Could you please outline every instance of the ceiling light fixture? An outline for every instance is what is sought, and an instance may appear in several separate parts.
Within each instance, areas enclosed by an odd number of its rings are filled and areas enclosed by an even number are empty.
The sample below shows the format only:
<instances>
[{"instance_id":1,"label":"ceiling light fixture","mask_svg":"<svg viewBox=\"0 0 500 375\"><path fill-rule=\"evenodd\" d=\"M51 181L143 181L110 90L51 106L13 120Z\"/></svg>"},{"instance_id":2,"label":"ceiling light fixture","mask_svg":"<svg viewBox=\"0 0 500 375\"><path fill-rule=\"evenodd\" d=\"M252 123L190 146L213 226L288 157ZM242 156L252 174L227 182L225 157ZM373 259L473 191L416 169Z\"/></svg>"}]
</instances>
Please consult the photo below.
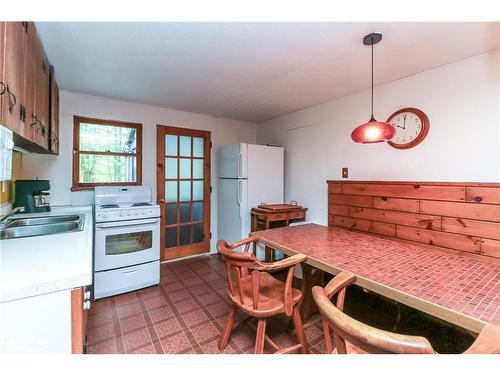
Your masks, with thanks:
<instances>
[{"instance_id":1,"label":"ceiling light fixture","mask_svg":"<svg viewBox=\"0 0 500 375\"><path fill-rule=\"evenodd\" d=\"M376 143L390 140L396 133L395 129L391 124L384 122L380 122L375 119L373 115L373 55L374 45L382 40L382 34L378 33L372 33L367 35L363 39L363 45L371 45L371 117L369 121L356 127L351 134L351 137L354 142L361 143Z\"/></svg>"}]
</instances>

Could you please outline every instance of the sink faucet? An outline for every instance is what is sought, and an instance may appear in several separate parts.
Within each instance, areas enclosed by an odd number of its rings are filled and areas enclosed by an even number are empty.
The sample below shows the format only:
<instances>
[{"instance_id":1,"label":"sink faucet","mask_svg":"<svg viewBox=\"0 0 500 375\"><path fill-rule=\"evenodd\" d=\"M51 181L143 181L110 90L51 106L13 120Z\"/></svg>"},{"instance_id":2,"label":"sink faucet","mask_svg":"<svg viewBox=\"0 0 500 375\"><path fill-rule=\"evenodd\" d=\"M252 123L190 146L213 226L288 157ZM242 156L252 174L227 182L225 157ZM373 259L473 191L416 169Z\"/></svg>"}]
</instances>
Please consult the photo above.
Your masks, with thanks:
<instances>
[{"instance_id":1,"label":"sink faucet","mask_svg":"<svg viewBox=\"0 0 500 375\"><path fill-rule=\"evenodd\" d=\"M25 211L25 207L16 207L7 214L1 217L0 220L0 228L3 228L6 224L7 219L11 216L19 212L23 212Z\"/></svg>"}]
</instances>

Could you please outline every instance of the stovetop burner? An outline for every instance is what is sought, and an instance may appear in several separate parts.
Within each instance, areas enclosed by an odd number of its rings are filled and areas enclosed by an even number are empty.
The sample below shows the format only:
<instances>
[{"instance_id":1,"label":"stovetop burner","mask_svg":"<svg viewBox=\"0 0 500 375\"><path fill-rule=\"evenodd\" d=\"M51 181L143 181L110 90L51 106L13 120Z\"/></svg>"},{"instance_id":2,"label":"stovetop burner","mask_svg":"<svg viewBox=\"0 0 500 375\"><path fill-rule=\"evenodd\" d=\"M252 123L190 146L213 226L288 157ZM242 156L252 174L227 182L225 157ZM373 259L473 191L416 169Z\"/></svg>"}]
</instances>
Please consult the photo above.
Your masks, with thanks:
<instances>
[{"instance_id":1,"label":"stovetop burner","mask_svg":"<svg viewBox=\"0 0 500 375\"><path fill-rule=\"evenodd\" d=\"M119 208L119 205L115 204L103 204L105 205L102 205L99 207L104 209L107 208Z\"/></svg>"},{"instance_id":2,"label":"stovetop burner","mask_svg":"<svg viewBox=\"0 0 500 375\"><path fill-rule=\"evenodd\" d=\"M132 207L149 206L153 206L152 205L151 203L143 202L138 202L140 203L136 203L132 204Z\"/></svg>"}]
</instances>

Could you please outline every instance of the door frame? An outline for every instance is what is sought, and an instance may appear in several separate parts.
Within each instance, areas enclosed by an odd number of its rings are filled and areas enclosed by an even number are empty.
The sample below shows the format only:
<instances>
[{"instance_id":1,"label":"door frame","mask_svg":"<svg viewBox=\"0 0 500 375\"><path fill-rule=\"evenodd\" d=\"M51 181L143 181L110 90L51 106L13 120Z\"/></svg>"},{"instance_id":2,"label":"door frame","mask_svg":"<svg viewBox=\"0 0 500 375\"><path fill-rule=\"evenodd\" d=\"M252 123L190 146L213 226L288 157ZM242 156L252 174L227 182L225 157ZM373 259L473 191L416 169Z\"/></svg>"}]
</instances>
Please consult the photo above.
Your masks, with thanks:
<instances>
[{"instance_id":1,"label":"door frame","mask_svg":"<svg viewBox=\"0 0 500 375\"><path fill-rule=\"evenodd\" d=\"M211 155L212 144L210 131L191 129L158 124L157 127L156 147L157 163L156 185L157 189L157 201L160 206L161 213L160 234L160 261L170 260L187 256L206 253L210 253L211 231ZM167 249L165 246L165 181L165 134L169 133L179 136L201 137L205 139L204 146L204 179L203 193L204 199L203 223L205 238L201 243L185 245Z\"/></svg>"}]
</instances>

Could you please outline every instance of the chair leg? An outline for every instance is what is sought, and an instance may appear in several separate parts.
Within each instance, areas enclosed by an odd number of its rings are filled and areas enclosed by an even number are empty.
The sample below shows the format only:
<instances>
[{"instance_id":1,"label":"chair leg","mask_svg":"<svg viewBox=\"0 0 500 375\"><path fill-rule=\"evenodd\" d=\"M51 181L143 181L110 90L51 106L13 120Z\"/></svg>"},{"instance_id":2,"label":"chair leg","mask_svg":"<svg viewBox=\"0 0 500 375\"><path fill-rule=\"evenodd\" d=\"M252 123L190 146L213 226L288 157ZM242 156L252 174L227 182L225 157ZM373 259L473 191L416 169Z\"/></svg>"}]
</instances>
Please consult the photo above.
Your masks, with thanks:
<instances>
[{"instance_id":1,"label":"chair leg","mask_svg":"<svg viewBox=\"0 0 500 375\"><path fill-rule=\"evenodd\" d=\"M296 305L293 309L293 319L299 343L301 344L301 351L304 355L305 354L309 353L308 344L305 335L299 310L297 306Z\"/></svg>"},{"instance_id":2,"label":"chair leg","mask_svg":"<svg viewBox=\"0 0 500 375\"><path fill-rule=\"evenodd\" d=\"M235 323L236 309L234 306L231 306L223 332L218 345L219 350L224 350L226 347L228 343L234 323Z\"/></svg>"},{"instance_id":3,"label":"chair leg","mask_svg":"<svg viewBox=\"0 0 500 375\"><path fill-rule=\"evenodd\" d=\"M257 327L256 341L255 346L255 354L263 354L264 352L265 335L266 323L266 319L259 319Z\"/></svg>"},{"instance_id":4,"label":"chair leg","mask_svg":"<svg viewBox=\"0 0 500 375\"><path fill-rule=\"evenodd\" d=\"M331 354L333 350L331 340L329 328L327 321L323 319L322 322L324 336L325 340L326 348L326 352L329 354Z\"/></svg>"}]
</instances>

